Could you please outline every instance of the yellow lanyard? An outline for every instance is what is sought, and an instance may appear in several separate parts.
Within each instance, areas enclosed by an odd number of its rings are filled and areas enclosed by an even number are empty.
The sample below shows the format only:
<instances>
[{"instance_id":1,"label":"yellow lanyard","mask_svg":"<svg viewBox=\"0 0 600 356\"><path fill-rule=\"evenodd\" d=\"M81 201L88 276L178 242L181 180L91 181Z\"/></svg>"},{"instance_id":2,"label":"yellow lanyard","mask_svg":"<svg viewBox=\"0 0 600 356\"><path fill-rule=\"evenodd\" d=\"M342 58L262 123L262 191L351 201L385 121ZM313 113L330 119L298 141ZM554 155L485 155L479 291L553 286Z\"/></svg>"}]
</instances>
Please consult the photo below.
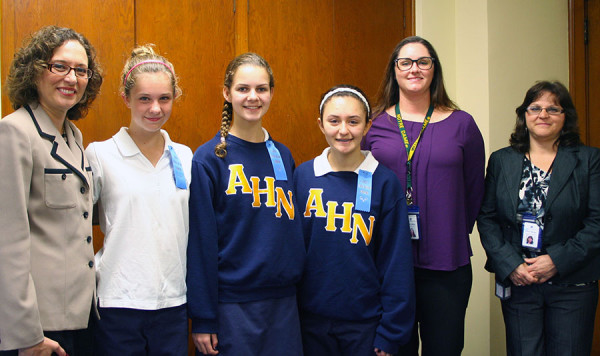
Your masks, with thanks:
<instances>
[{"instance_id":1,"label":"yellow lanyard","mask_svg":"<svg viewBox=\"0 0 600 356\"><path fill-rule=\"evenodd\" d=\"M434 108L433 104L430 105L424 120L422 127L418 136L411 146L408 139L404 125L402 119L400 111L399 102L395 105L395 111L398 125L403 141L407 154L407 174L406 193L406 197L408 205L413 205L412 192L412 160L414 153L423 134L431 119Z\"/></svg>"}]
</instances>

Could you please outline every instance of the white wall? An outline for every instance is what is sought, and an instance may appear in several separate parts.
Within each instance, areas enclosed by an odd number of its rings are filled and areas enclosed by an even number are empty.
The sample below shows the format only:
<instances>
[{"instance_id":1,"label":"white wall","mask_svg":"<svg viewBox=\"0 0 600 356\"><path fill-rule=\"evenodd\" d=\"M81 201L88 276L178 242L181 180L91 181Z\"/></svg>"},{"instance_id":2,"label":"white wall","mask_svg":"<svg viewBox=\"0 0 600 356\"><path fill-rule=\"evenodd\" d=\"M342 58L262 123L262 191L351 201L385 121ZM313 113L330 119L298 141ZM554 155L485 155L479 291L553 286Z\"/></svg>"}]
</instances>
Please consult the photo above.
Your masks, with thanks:
<instances>
[{"instance_id":1,"label":"white wall","mask_svg":"<svg viewBox=\"0 0 600 356\"><path fill-rule=\"evenodd\" d=\"M0 15L0 38L2 38L2 18ZM2 78L2 85L0 85L0 96L2 96L2 88L4 85L4 78ZM2 100L0 100L0 116L2 116ZM0 56L0 65L2 65L2 56ZM0 53L2 49L0 45Z\"/></svg>"},{"instance_id":2,"label":"white wall","mask_svg":"<svg viewBox=\"0 0 600 356\"><path fill-rule=\"evenodd\" d=\"M450 95L462 109L473 115L483 135L487 154L507 145L509 136L513 129L515 117L514 109L522 102L525 92L535 81L544 79L559 80L568 86L568 2L561 0L415 0L416 19L416 33L430 41L436 49L443 65L445 83ZM466 319L464 356L505 355L504 327L498 300L493 294L493 278L483 268L486 259L476 231L471 236L473 251L473 286Z\"/></svg>"}]
</instances>

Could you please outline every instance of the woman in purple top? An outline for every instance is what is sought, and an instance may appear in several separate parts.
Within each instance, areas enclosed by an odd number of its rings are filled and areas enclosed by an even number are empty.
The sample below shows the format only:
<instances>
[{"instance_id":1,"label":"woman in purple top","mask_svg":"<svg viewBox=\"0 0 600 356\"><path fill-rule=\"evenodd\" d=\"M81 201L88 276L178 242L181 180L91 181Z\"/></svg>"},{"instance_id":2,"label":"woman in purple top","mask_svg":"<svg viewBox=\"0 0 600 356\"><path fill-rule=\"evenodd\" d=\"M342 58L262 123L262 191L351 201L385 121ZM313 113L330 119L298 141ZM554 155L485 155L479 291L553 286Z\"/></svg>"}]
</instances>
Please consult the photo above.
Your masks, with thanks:
<instances>
[{"instance_id":1,"label":"woman in purple top","mask_svg":"<svg viewBox=\"0 0 600 356\"><path fill-rule=\"evenodd\" d=\"M426 40L416 36L406 38L397 45L390 58L377 100L373 123L363 142L363 148L371 150L376 159L396 173L406 189L414 259L417 306L416 322L411 341L401 349L400 355L418 355L420 333L423 355L460 355L464 342L464 319L472 282L470 259L472 254L469 238L483 198L485 156L482 136L471 115L457 108L445 91L440 60L431 44Z\"/></svg>"}]
</instances>

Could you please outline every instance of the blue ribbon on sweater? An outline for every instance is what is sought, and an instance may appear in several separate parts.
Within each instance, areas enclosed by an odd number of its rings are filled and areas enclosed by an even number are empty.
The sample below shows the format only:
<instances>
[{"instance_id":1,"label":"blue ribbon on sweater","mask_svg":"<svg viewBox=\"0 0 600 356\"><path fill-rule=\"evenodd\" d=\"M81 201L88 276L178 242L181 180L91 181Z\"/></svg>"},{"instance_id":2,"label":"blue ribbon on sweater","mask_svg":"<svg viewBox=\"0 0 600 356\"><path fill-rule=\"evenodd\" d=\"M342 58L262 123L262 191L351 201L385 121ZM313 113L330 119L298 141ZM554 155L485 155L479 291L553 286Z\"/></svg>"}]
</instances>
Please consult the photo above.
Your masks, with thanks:
<instances>
[{"instance_id":1,"label":"blue ribbon on sweater","mask_svg":"<svg viewBox=\"0 0 600 356\"><path fill-rule=\"evenodd\" d=\"M367 171L363 170L359 170L358 176L355 209L364 212L370 212L371 207L372 185L372 172Z\"/></svg>"},{"instance_id":2,"label":"blue ribbon on sweater","mask_svg":"<svg viewBox=\"0 0 600 356\"><path fill-rule=\"evenodd\" d=\"M283 162L279 150L275 146L273 140L266 140L266 144L275 174L276 180L287 181L287 176Z\"/></svg>"}]
</instances>

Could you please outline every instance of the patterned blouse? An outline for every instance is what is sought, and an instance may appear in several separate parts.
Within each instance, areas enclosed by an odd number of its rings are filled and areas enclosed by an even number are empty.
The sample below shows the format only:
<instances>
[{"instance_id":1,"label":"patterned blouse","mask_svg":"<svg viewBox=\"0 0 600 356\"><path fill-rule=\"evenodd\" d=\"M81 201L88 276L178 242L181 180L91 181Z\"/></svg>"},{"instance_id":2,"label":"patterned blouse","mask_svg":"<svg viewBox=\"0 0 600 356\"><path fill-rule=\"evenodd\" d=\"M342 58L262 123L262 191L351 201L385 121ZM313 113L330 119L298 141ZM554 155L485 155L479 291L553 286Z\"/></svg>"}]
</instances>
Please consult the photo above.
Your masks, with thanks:
<instances>
[{"instance_id":1,"label":"patterned blouse","mask_svg":"<svg viewBox=\"0 0 600 356\"><path fill-rule=\"evenodd\" d=\"M545 214L544 205L546 199L551 176L551 172L546 172L531 164L530 160L526 157L524 157L523 166L523 170L519 187L519 203L517 211L520 219L524 213L528 213L536 216L536 220L539 226L543 229L543 218Z\"/></svg>"}]
</instances>

